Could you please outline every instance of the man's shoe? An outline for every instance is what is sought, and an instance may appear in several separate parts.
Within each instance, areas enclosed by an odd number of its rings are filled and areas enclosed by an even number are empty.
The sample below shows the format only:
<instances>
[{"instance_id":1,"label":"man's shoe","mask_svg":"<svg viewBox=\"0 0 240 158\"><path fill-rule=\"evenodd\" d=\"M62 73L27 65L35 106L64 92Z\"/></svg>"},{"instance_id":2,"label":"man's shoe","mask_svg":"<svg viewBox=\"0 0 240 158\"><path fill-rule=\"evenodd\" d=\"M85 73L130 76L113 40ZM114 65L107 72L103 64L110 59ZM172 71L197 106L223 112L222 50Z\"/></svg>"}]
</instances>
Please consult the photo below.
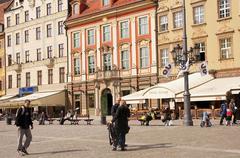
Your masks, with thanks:
<instances>
[{"instance_id":1,"label":"man's shoe","mask_svg":"<svg viewBox=\"0 0 240 158\"><path fill-rule=\"evenodd\" d=\"M22 151L24 153L27 155L29 155L29 154L25 148L23 148Z\"/></svg>"},{"instance_id":2,"label":"man's shoe","mask_svg":"<svg viewBox=\"0 0 240 158\"><path fill-rule=\"evenodd\" d=\"M113 146L112 151L116 151L117 149L118 148L114 147Z\"/></svg>"},{"instance_id":3,"label":"man's shoe","mask_svg":"<svg viewBox=\"0 0 240 158\"><path fill-rule=\"evenodd\" d=\"M121 151L126 151L128 149L124 148L121 148Z\"/></svg>"}]
</instances>

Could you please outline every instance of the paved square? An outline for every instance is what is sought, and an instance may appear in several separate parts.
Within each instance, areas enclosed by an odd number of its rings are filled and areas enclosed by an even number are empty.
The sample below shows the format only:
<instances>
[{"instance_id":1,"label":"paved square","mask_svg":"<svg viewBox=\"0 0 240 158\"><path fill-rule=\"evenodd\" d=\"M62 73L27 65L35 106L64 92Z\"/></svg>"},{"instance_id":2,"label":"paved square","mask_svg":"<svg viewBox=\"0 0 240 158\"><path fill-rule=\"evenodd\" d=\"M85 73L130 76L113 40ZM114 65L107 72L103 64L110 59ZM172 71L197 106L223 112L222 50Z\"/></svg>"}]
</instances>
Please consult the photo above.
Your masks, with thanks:
<instances>
[{"instance_id":1,"label":"paved square","mask_svg":"<svg viewBox=\"0 0 240 158\"><path fill-rule=\"evenodd\" d=\"M111 148L108 142L108 135L106 126L100 125L98 120L94 119L93 125L87 125L82 122L78 125L60 125L56 122L52 125L37 125L37 122L34 122L35 126L32 132L33 136L33 140L28 151L31 154L23 157L34 158L116 158L120 157L129 158L193 158L201 158L205 157L210 158L240 158L240 126L235 126L229 127L216 125L210 128L200 128L198 119L194 121L195 125L194 127L186 127L182 126L182 120L174 122L176 126L167 127L163 126L162 122L158 120L152 121L150 126L140 126L137 121L130 121L131 128L130 132L127 136L128 151L111 151ZM0 121L0 158L14 158L21 157L16 153L17 128L12 125L6 125L5 121Z\"/></svg>"}]
</instances>

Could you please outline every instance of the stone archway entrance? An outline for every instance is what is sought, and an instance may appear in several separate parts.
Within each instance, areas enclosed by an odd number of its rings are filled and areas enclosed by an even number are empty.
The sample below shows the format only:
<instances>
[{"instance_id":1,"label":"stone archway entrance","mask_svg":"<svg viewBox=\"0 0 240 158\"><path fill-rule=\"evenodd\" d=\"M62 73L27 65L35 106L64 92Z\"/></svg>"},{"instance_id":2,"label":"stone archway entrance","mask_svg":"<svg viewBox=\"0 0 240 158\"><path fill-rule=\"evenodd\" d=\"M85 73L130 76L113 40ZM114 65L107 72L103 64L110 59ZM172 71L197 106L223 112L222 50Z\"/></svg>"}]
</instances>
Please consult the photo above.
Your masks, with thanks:
<instances>
[{"instance_id":1,"label":"stone archway entrance","mask_svg":"<svg viewBox=\"0 0 240 158\"><path fill-rule=\"evenodd\" d=\"M111 115L111 110L113 103L113 99L111 91L109 88L107 88L103 90L101 94L101 110L102 116Z\"/></svg>"}]
</instances>

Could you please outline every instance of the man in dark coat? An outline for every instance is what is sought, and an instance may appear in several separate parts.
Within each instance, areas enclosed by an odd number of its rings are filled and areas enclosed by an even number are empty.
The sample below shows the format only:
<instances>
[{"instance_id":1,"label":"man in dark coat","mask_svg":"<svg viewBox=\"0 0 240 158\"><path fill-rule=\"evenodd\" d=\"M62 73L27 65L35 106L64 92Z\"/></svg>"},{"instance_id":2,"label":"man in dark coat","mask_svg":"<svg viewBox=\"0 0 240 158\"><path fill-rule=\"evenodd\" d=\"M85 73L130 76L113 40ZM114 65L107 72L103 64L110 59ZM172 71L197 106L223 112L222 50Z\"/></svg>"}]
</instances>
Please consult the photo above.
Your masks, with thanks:
<instances>
[{"instance_id":1,"label":"man in dark coat","mask_svg":"<svg viewBox=\"0 0 240 158\"><path fill-rule=\"evenodd\" d=\"M111 112L112 117L113 119L116 114L118 108L120 104L121 98L119 98L121 97L117 98L116 103L112 106L111 111Z\"/></svg>"},{"instance_id":2,"label":"man in dark coat","mask_svg":"<svg viewBox=\"0 0 240 158\"><path fill-rule=\"evenodd\" d=\"M25 100L25 105L18 109L18 110L16 114L16 121L15 123L17 127L18 125L18 146L17 150L19 153L24 152L22 153L28 154L27 149L29 146L32 140L32 136L31 131L29 127L30 125L32 130L33 128L32 115L30 105L30 100ZM23 137L25 134L26 139L23 145Z\"/></svg>"},{"instance_id":3,"label":"man in dark coat","mask_svg":"<svg viewBox=\"0 0 240 158\"><path fill-rule=\"evenodd\" d=\"M123 100L122 100L119 107L118 106L116 114L111 122L115 123L115 128L117 135L117 140L113 145L113 150L116 150L118 143L120 146L122 151L126 150L125 149L125 144L126 138L125 140L126 134L129 130L128 121L128 117L130 117L130 111L126 104L127 103Z\"/></svg>"},{"instance_id":4,"label":"man in dark coat","mask_svg":"<svg viewBox=\"0 0 240 158\"><path fill-rule=\"evenodd\" d=\"M226 101L223 101L220 108L220 115L221 117L220 121L220 125L223 125L223 119L225 118L226 119L227 108L227 104Z\"/></svg>"}]
</instances>

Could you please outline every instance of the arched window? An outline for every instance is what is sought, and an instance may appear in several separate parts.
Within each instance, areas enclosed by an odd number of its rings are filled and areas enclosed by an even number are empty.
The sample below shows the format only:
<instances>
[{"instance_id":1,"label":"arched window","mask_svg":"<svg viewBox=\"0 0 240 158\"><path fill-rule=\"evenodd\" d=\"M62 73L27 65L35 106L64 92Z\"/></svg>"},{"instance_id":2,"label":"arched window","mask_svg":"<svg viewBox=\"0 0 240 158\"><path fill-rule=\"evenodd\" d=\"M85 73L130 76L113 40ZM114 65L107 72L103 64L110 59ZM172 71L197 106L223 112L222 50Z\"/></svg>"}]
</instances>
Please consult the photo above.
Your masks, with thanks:
<instances>
[{"instance_id":1,"label":"arched window","mask_svg":"<svg viewBox=\"0 0 240 158\"><path fill-rule=\"evenodd\" d=\"M79 14L79 5L80 4L77 3L73 4L73 14L76 15L74 14Z\"/></svg>"}]
</instances>

